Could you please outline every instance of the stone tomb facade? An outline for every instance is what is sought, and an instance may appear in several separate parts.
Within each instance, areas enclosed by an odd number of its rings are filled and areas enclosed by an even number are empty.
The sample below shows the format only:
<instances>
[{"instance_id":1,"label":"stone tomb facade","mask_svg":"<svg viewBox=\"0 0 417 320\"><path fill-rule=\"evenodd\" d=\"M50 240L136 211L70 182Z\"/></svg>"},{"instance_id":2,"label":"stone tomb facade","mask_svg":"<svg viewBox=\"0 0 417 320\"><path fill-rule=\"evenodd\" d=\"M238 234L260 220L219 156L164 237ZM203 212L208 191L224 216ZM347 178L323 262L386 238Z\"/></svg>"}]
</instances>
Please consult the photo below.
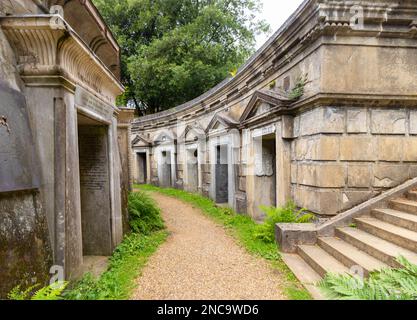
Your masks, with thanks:
<instances>
[{"instance_id":1,"label":"stone tomb facade","mask_svg":"<svg viewBox=\"0 0 417 320\"><path fill-rule=\"evenodd\" d=\"M120 50L91 1L70 1L16 1L13 7L0 6L0 117L0 162L0 297L4 297L15 286L20 284L24 287L36 283L46 283L51 277L50 270L66 279L77 278L83 269L83 262L86 256L109 256L122 239L126 224L127 194L131 182L130 155L130 120L133 115L131 111L116 108L115 98L124 91L118 79ZM59 16L49 14L52 5L62 5L62 11Z\"/></svg>"},{"instance_id":2,"label":"stone tomb facade","mask_svg":"<svg viewBox=\"0 0 417 320\"><path fill-rule=\"evenodd\" d=\"M383 192L417 176L417 103L414 85L417 73L417 3L413 1L355 1L355 8L350 1L330 1L306 0L260 50L241 67L235 77L227 79L203 95L174 109L136 119L132 128L132 136L146 136L150 142L163 132L169 132L172 137L183 135L187 127L205 130L205 137L198 139L199 151L201 193L221 204L226 204L241 213L247 213L259 221L265 216L259 206L282 206L289 200L323 217L333 217ZM186 175L196 167L189 166L190 153L182 139L169 143L177 165L171 176L176 177L175 186L187 190L195 190L195 181ZM160 172L154 170L158 165L157 144L152 143L146 147L152 156L150 183L162 185Z\"/></svg>"}]
</instances>

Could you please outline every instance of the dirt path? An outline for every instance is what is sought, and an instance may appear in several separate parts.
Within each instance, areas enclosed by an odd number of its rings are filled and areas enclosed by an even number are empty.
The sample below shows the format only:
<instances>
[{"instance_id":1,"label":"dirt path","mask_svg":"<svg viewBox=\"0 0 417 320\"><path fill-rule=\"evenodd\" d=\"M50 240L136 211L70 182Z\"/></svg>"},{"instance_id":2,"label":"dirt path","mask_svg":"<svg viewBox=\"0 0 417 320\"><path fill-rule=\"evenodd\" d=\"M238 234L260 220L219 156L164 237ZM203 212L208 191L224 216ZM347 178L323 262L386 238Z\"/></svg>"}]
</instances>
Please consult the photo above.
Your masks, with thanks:
<instances>
[{"instance_id":1,"label":"dirt path","mask_svg":"<svg viewBox=\"0 0 417 320\"><path fill-rule=\"evenodd\" d=\"M189 205L178 200L155 193L152 195L163 211L163 217L171 234L168 239L151 259L138 280L138 287L133 295L133 299L138 300L158 299L163 300L221 300L225 299L234 300L277 300L285 298L280 288L282 282L279 273L275 271L264 261L251 255L238 245L232 237L228 235L224 229L206 217L198 210Z\"/></svg>"}]
</instances>

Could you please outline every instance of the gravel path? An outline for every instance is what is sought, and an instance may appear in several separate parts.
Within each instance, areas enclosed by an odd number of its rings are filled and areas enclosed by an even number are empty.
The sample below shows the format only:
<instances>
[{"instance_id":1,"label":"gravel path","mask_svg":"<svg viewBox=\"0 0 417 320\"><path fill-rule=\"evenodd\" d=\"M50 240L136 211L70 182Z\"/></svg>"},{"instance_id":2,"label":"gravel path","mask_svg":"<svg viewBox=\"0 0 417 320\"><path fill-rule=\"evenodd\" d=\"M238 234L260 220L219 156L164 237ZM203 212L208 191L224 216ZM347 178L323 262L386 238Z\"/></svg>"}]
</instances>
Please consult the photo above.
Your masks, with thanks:
<instances>
[{"instance_id":1,"label":"gravel path","mask_svg":"<svg viewBox=\"0 0 417 320\"><path fill-rule=\"evenodd\" d=\"M152 197L157 201L162 211L162 215L171 234L168 239L151 258L138 281L138 287L133 295L133 299L138 300L239 300L276 300L285 299L281 289L282 281L279 273L271 268L264 260L252 256L236 243L234 239L221 227L190 205L175 199L154 193Z\"/></svg>"}]
</instances>

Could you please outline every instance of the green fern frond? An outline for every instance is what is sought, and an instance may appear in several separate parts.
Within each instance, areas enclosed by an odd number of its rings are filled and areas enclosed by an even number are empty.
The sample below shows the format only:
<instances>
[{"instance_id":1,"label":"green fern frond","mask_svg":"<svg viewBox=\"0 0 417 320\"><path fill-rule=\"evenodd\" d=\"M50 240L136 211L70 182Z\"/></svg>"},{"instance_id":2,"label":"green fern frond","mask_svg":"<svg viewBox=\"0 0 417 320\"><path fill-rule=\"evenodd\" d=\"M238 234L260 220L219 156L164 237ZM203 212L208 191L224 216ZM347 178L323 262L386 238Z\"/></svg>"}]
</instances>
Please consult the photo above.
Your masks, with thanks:
<instances>
[{"instance_id":1,"label":"green fern frond","mask_svg":"<svg viewBox=\"0 0 417 320\"><path fill-rule=\"evenodd\" d=\"M64 299L61 296L62 293L69 283L65 282L56 282L39 290L35 293L31 299L32 300L60 300Z\"/></svg>"},{"instance_id":2,"label":"green fern frond","mask_svg":"<svg viewBox=\"0 0 417 320\"><path fill-rule=\"evenodd\" d=\"M23 291L21 290L21 286L19 285L12 289L8 295L7 296L8 299L11 300L29 300L32 292L38 287L41 285L37 284L32 286Z\"/></svg>"},{"instance_id":3,"label":"green fern frond","mask_svg":"<svg viewBox=\"0 0 417 320\"><path fill-rule=\"evenodd\" d=\"M343 299L356 300L417 300L417 266L411 263L402 256L397 260L404 268L397 269L391 268L386 268L376 272L371 273L369 278L362 281L360 278L348 274L340 275L329 274L320 282L317 285L327 298L337 300Z\"/></svg>"}]
</instances>

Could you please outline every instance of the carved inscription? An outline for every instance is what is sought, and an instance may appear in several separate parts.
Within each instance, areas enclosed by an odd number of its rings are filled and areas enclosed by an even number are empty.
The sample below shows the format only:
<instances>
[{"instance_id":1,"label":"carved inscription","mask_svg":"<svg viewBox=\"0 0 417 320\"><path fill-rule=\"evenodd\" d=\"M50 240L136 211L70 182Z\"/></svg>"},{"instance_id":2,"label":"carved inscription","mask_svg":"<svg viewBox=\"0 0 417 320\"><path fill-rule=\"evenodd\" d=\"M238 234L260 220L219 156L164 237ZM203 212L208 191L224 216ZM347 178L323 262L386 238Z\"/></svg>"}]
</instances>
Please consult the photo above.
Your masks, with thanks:
<instances>
[{"instance_id":1,"label":"carved inscription","mask_svg":"<svg viewBox=\"0 0 417 320\"><path fill-rule=\"evenodd\" d=\"M102 101L81 87L77 87L75 97L75 104L85 110L109 122L111 121L113 114L113 107L110 105Z\"/></svg>"},{"instance_id":2,"label":"carved inscription","mask_svg":"<svg viewBox=\"0 0 417 320\"><path fill-rule=\"evenodd\" d=\"M81 186L84 190L95 191L101 191L105 189L109 181L108 174L108 164L106 140L101 134L83 134L79 136L80 160L80 182Z\"/></svg>"}]
</instances>

